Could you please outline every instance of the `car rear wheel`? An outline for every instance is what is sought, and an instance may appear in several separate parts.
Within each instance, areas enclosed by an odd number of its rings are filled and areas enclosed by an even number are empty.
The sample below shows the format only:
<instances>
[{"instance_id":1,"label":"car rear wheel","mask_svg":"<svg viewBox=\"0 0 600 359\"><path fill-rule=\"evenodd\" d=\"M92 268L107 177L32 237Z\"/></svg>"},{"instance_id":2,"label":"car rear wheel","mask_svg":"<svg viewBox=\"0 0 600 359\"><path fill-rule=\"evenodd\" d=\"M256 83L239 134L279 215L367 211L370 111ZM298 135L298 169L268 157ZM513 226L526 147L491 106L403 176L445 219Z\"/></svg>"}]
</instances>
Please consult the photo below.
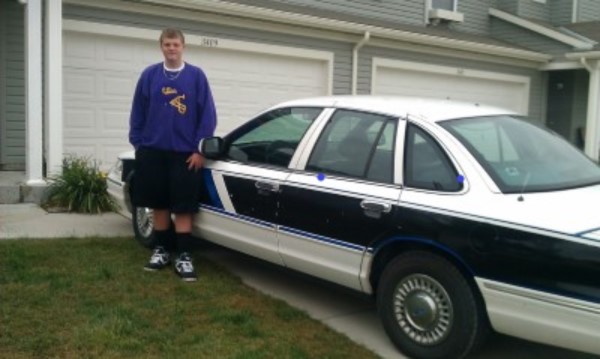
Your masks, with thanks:
<instances>
[{"instance_id":1,"label":"car rear wheel","mask_svg":"<svg viewBox=\"0 0 600 359\"><path fill-rule=\"evenodd\" d=\"M379 315L387 333L395 345L403 352L412 358L463 358L478 347L484 340L489 330L487 319L483 305L461 272L451 263L440 256L428 252L418 251L411 251L397 257L387 265L382 275L377 291L377 303Z\"/></svg>"}]
</instances>

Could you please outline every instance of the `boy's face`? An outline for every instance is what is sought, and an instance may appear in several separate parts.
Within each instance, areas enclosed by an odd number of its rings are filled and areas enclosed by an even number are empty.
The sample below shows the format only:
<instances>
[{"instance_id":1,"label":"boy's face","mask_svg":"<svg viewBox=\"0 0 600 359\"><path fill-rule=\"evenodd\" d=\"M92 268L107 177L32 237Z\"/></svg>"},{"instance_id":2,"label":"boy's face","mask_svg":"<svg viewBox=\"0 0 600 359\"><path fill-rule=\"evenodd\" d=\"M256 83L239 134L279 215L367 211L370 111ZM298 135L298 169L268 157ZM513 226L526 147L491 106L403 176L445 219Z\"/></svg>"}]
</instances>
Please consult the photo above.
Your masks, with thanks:
<instances>
[{"instance_id":1,"label":"boy's face","mask_svg":"<svg viewBox=\"0 0 600 359\"><path fill-rule=\"evenodd\" d=\"M179 37L171 38L166 38L162 38L161 47L165 61L173 63L178 63L182 60L182 56L184 47L184 45Z\"/></svg>"}]
</instances>

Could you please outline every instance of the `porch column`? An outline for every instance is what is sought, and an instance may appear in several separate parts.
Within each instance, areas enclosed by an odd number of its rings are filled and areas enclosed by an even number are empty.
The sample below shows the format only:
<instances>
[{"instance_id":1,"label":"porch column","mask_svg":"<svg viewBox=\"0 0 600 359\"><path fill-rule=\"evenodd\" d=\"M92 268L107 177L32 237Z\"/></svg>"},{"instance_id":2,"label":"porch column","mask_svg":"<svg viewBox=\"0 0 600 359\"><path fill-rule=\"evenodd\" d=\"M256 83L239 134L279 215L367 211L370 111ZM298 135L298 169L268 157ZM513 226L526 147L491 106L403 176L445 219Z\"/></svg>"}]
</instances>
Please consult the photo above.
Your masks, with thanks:
<instances>
[{"instance_id":1,"label":"porch column","mask_svg":"<svg viewBox=\"0 0 600 359\"><path fill-rule=\"evenodd\" d=\"M45 117L44 121L45 129L45 150L47 170L47 175L56 175L61 173L62 168L63 142L63 103L62 95L63 91L62 86L62 0L45 0L46 7L44 52L45 74Z\"/></svg>"},{"instance_id":2,"label":"porch column","mask_svg":"<svg viewBox=\"0 0 600 359\"><path fill-rule=\"evenodd\" d=\"M26 0L25 23L25 70L26 134L26 183L30 185L44 184L42 169L42 137L43 133L42 120L42 17L42 7L41 0Z\"/></svg>"},{"instance_id":3,"label":"porch column","mask_svg":"<svg viewBox=\"0 0 600 359\"><path fill-rule=\"evenodd\" d=\"M589 82L588 101L585 144L585 153L597 162L600 158L600 59L595 59L593 60L588 60L588 66L586 66L590 73Z\"/></svg>"}]
</instances>

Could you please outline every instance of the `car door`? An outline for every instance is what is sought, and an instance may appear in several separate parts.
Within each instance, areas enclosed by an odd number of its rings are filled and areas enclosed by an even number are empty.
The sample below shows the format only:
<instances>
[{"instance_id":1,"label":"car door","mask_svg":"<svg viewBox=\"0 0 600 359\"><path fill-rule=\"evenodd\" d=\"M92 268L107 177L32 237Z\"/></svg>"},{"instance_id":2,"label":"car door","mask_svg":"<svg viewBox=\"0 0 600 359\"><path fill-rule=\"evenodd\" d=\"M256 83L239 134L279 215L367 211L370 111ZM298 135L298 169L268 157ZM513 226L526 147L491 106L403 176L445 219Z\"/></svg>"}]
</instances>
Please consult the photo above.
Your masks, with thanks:
<instances>
[{"instance_id":1,"label":"car door","mask_svg":"<svg viewBox=\"0 0 600 359\"><path fill-rule=\"evenodd\" d=\"M399 120L382 115L341 109L335 111L317 137L310 153L299 165L299 170L291 174L281 188L280 203L280 224L278 231L280 253L286 266L347 286L360 290L360 270L363 257L372 241L386 236L393 228L393 218L402 188L394 184L394 156Z\"/></svg>"},{"instance_id":2,"label":"car door","mask_svg":"<svg viewBox=\"0 0 600 359\"><path fill-rule=\"evenodd\" d=\"M288 166L301 140L316 118L322 112L322 108L299 108L287 107L266 112L235 131L225 139L226 155L222 160L207 163L204 174L207 193L202 201L199 222L200 235L210 240L223 245L275 263L282 264L278 251L276 231L279 188L290 172Z\"/></svg>"}]
</instances>

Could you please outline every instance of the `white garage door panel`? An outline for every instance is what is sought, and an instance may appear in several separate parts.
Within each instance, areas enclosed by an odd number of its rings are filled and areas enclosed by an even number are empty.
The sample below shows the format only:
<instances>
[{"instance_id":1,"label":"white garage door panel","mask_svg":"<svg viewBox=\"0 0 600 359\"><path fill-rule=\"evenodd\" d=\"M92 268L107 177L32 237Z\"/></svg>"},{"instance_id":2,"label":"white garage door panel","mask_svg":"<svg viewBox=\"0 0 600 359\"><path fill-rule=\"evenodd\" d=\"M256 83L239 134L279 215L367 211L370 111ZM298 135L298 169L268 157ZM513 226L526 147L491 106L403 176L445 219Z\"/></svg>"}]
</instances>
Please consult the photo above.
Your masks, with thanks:
<instances>
[{"instance_id":1,"label":"white garage door panel","mask_svg":"<svg viewBox=\"0 0 600 359\"><path fill-rule=\"evenodd\" d=\"M523 114L528 112L529 83L525 80L521 81L516 81L466 76L462 75L394 68L392 67L378 66L373 86L375 94L382 95L393 95L416 96L466 101L504 108Z\"/></svg>"},{"instance_id":2,"label":"white garage door panel","mask_svg":"<svg viewBox=\"0 0 600 359\"><path fill-rule=\"evenodd\" d=\"M65 153L79 153L94 156L104 169L112 164L118 153L132 149L128 143L128 123L132 97L139 75L144 67L163 59L157 41L134 39L105 35L82 33L67 31L64 36L64 139ZM327 61L219 48L203 48L187 44L184 60L203 68L209 79L218 111L218 134L225 134L261 110L276 103L294 98L324 95L328 93L329 67Z\"/></svg>"}]
</instances>

